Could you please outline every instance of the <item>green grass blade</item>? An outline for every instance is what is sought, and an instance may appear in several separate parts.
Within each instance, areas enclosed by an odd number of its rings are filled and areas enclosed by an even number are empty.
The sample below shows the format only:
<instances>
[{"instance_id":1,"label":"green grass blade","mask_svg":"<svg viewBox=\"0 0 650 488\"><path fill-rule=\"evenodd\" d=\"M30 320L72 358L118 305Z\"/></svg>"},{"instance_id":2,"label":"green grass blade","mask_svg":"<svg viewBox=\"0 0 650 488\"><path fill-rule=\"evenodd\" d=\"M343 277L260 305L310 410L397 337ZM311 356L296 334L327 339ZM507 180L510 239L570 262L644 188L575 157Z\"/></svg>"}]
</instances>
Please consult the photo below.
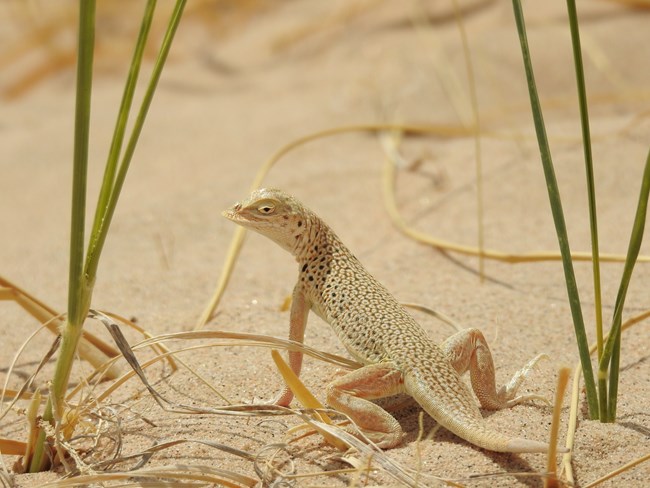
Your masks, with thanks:
<instances>
[{"instance_id":1,"label":"green grass blade","mask_svg":"<svg viewBox=\"0 0 650 488\"><path fill-rule=\"evenodd\" d=\"M94 52L94 42L95 4L94 0L89 2L80 1L79 35L76 92L75 122L73 168L71 228L68 305L68 323L79 324L86 318L81 298L86 292L86 285L83 273L86 196L90 118L92 83L92 72Z\"/></svg>"},{"instance_id":2,"label":"green grass blade","mask_svg":"<svg viewBox=\"0 0 650 488\"><path fill-rule=\"evenodd\" d=\"M95 0L80 0L76 94L73 169L69 284L68 301L68 318L62 334L62 341L48 398L43 417L44 421L52 422L61 413L53 411L53 405L63 405L63 396L66 391L76 349L89 303L90 286L83 273L86 192L91 99L95 28ZM42 470L47 464L45 432L41 430L28 471L33 472Z\"/></svg>"},{"instance_id":3,"label":"green grass blade","mask_svg":"<svg viewBox=\"0 0 650 488\"><path fill-rule=\"evenodd\" d=\"M520 0L513 0L513 8L519 36L536 132L555 226L561 254L569 300L584 378L588 404L591 418L598 418L598 399L589 352L588 344L576 281L571 257L567 231L561 201L542 114L541 106L537 92L527 38L523 13Z\"/></svg>"},{"instance_id":4,"label":"green grass blade","mask_svg":"<svg viewBox=\"0 0 650 488\"><path fill-rule=\"evenodd\" d=\"M628 288L643 238L647 212L648 200L650 193L650 151L646 160L636 212L622 276L615 304L613 320L609 336L604 346L603 353L599 363L599 375L606 375L611 359L610 388L608 403L608 421L614 421L616 413L616 397L618 382L618 356L620 352L620 335L623 309Z\"/></svg>"},{"instance_id":5,"label":"green grass blade","mask_svg":"<svg viewBox=\"0 0 650 488\"><path fill-rule=\"evenodd\" d=\"M102 222L105 217L106 209L114 184L115 176L130 112L140 70L145 47L156 7L157 0L148 0L145 9L140 29L127 78L121 103L105 168L103 180L98 199L93 226L91 234L89 248L93 248Z\"/></svg>"},{"instance_id":6,"label":"green grass blade","mask_svg":"<svg viewBox=\"0 0 650 488\"><path fill-rule=\"evenodd\" d=\"M66 390L75 350L84 320L88 309L90 292L89 285L83 272L84 240L84 229L87 177L89 136L95 25L95 1L80 0L79 36L77 74L73 171L71 236L70 251L70 267L68 301L68 319L62 335L62 343L53 380L50 396L54 396L61 401Z\"/></svg>"},{"instance_id":7,"label":"green grass blade","mask_svg":"<svg viewBox=\"0 0 650 488\"><path fill-rule=\"evenodd\" d=\"M105 215L98 230L94 246L89 251L86 262L86 274L95 276L99 260L119 197L124 182L145 120L173 40L187 0L178 0L172 13L168 27L162 42L161 48L153 69L152 75L146 91L129 140L124 153L106 209Z\"/></svg>"},{"instance_id":8,"label":"green grass blade","mask_svg":"<svg viewBox=\"0 0 650 488\"><path fill-rule=\"evenodd\" d=\"M620 324L616 328L617 336L613 346L613 350L609 367L610 369L609 384L610 382L609 394L607 398L607 415L606 422L614 422L616 418L618 386L620 366L621 327Z\"/></svg>"},{"instance_id":9,"label":"green grass blade","mask_svg":"<svg viewBox=\"0 0 650 488\"><path fill-rule=\"evenodd\" d=\"M602 356L603 344L602 295L601 287L599 249L597 215L595 186L590 129L584 72L576 4L574 0L567 0L567 6L572 44L578 96L579 102L586 175L590 224L592 255L592 269L594 292L596 331L598 358ZM599 418L603 419L607 418L607 380L599 375L598 379L599 399Z\"/></svg>"},{"instance_id":10,"label":"green grass blade","mask_svg":"<svg viewBox=\"0 0 650 488\"><path fill-rule=\"evenodd\" d=\"M66 390L76 347L89 306L99 258L121 189L160 76L185 6L186 0L178 0L171 19L148 87L121 164L116 172L116 164L122 144L146 40L150 27L156 0L149 0L145 12L124 93L110 151L88 251L84 267L84 228L90 101L92 81L92 63L94 46L95 0L80 0L79 51L75 137L71 257L69 315L49 399L42 419L51 422L60 417L63 395ZM42 430L39 436L29 469L31 473L48 467L45 434Z\"/></svg>"}]
</instances>

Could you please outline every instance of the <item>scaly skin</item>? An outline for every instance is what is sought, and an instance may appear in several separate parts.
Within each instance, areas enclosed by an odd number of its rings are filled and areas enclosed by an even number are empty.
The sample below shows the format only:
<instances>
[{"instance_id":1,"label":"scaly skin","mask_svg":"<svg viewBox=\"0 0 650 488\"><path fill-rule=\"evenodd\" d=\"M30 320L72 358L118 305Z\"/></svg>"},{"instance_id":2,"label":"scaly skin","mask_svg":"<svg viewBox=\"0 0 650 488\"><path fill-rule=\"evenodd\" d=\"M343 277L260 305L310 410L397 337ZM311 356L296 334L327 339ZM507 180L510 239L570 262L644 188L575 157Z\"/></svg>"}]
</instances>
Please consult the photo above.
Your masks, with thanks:
<instances>
[{"instance_id":1,"label":"scaly skin","mask_svg":"<svg viewBox=\"0 0 650 488\"><path fill-rule=\"evenodd\" d=\"M252 193L249 198L222 213L229 220L268 237L293 255L299 263L299 277L293 293L289 338L302 343L308 314L310 310L329 323L351 355L365 366L335 381L328 387L327 398L330 405L350 416L365 435L382 447L389 448L399 444L403 435L400 425L393 417L370 400L401 393L409 394L441 425L472 444L492 451L509 452L547 452L548 445L540 442L507 436L487 426L469 390L459 376L469 369L473 388L482 406L489 409L500 409L539 396L533 395L515 396L517 388L541 356L537 356L516 374L508 385L496 390L492 357L482 334L476 329L463 330L438 347L385 287L369 274L358 260L345 246L327 224L291 196L279 190L261 189ZM302 353L289 352L289 362L292 369L299 376L302 362ZM274 403L288 406L293 394L286 388Z\"/></svg>"}]
</instances>

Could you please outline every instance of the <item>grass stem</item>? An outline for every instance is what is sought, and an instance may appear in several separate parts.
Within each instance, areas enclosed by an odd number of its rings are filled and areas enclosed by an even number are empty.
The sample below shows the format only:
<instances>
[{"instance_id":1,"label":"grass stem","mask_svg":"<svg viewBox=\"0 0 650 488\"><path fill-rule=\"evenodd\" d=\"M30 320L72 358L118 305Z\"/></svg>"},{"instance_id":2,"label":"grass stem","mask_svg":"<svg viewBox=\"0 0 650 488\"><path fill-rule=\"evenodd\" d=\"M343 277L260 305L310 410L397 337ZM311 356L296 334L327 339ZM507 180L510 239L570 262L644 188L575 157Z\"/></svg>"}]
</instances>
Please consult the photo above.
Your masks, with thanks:
<instances>
[{"instance_id":1,"label":"grass stem","mask_svg":"<svg viewBox=\"0 0 650 488\"><path fill-rule=\"evenodd\" d=\"M154 65L153 71L137 116L118 171L107 202L92 246L89 250L86 261L85 270L88 275L95 276L100 257L117 204L132 158L160 77L185 6L187 0L177 0L176 4L166 31L158 57Z\"/></svg>"},{"instance_id":2,"label":"grass stem","mask_svg":"<svg viewBox=\"0 0 650 488\"><path fill-rule=\"evenodd\" d=\"M521 46L535 128L554 222L558 239L562 260L569 301L584 378L590 417L598 418L598 399L582 312L575 276L564 215L558 186L553 165L540 102L536 86L526 32L524 16L520 0L513 0L513 8Z\"/></svg>"},{"instance_id":3,"label":"grass stem","mask_svg":"<svg viewBox=\"0 0 650 488\"><path fill-rule=\"evenodd\" d=\"M576 5L575 0L567 0L567 6L572 45L580 114L585 165L590 225L592 256L592 267L596 329L596 337L598 357L602 356L603 344L602 293L601 291L600 260L596 202L595 184L590 129L582 53ZM598 374L599 418L603 419L607 418L607 379Z\"/></svg>"},{"instance_id":4,"label":"grass stem","mask_svg":"<svg viewBox=\"0 0 650 488\"><path fill-rule=\"evenodd\" d=\"M103 180L98 199L92 231L89 249L95 248L96 239L105 216L108 203L115 181L115 176L130 112L144 52L155 10L157 0L148 0L143 17L128 75L121 103L105 168Z\"/></svg>"},{"instance_id":5,"label":"grass stem","mask_svg":"<svg viewBox=\"0 0 650 488\"><path fill-rule=\"evenodd\" d=\"M60 418L61 411L53 411L53 396L60 410L63 403L63 396L66 390L78 341L81 335L83 323L89 304L92 286L83 272L84 253L85 215L90 117L95 29L95 0L79 0L79 26L74 143L70 254L69 272L68 317L62 333L62 341L48 398L43 417L44 421L51 422L56 418ZM45 469L49 463L46 453L46 433L41 429L29 469L31 473Z\"/></svg>"},{"instance_id":6,"label":"grass stem","mask_svg":"<svg viewBox=\"0 0 650 488\"><path fill-rule=\"evenodd\" d=\"M71 234L68 318L63 334L61 346L50 393L43 417L44 421L54 423L61 419L64 406L64 399L77 346L89 308L99 260L115 208L149 108L187 0L177 0L138 115L119 168L117 166L142 59L157 0L149 0L146 7L117 119L97 206L87 254L84 261L84 233L91 89L95 26L95 0L80 0L75 126L75 135L73 169L73 196ZM50 463L45 432L41 429L29 469L30 473L46 469Z\"/></svg>"},{"instance_id":7,"label":"grass stem","mask_svg":"<svg viewBox=\"0 0 650 488\"><path fill-rule=\"evenodd\" d=\"M641 184L641 188L623 272L615 304L612 324L608 338L604 345L603 352L599 360L599 376L607 376L608 366L610 371L608 399L608 416L607 421L615 421L616 412L618 381L618 366L620 351L620 342L622 315L627 291L634 267L636 263L643 237L647 212L648 200L650 193L650 151L647 156Z\"/></svg>"}]
</instances>

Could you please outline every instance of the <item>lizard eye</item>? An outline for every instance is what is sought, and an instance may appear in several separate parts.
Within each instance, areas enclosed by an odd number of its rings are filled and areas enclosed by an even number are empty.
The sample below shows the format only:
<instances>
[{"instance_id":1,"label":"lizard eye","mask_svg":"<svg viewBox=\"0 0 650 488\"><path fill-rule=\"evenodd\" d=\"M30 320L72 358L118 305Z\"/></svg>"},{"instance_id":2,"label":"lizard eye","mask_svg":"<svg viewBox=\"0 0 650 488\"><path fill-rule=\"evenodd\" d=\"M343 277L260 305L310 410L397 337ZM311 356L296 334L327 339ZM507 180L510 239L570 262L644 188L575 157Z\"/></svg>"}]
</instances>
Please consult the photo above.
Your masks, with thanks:
<instances>
[{"instance_id":1,"label":"lizard eye","mask_svg":"<svg viewBox=\"0 0 650 488\"><path fill-rule=\"evenodd\" d=\"M272 203L268 202L266 202L257 207L258 212L264 215L268 215L274 212L275 211L275 207Z\"/></svg>"}]
</instances>

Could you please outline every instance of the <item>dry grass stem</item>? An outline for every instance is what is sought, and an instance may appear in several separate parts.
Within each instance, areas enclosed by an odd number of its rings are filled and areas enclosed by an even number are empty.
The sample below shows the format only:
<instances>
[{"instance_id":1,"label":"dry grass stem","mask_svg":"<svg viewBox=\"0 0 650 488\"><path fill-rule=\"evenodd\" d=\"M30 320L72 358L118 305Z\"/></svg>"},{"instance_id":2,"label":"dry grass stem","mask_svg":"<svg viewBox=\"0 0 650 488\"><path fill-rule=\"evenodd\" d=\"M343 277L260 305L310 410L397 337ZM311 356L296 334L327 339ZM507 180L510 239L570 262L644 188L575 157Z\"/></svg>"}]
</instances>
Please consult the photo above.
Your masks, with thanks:
<instances>
[{"instance_id":1,"label":"dry grass stem","mask_svg":"<svg viewBox=\"0 0 650 488\"><path fill-rule=\"evenodd\" d=\"M153 337L149 332L132 321L118 314L107 311L101 311L101 313L128 326L133 329L140 333L144 337L148 339ZM162 353L170 352L169 351L164 344L153 344L152 348L155 352ZM168 356L168 362L173 371L177 371L178 367L175 362L173 356Z\"/></svg>"},{"instance_id":2,"label":"dry grass stem","mask_svg":"<svg viewBox=\"0 0 650 488\"><path fill-rule=\"evenodd\" d=\"M547 459L547 467L548 477L544 477L544 484L545 488L556 488L560 486L557 477L557 465L556 460L558 436L561 418L561 412L564 396L568 382L570 373L570 368L564 367L558 371L558 375L555 399L551 427L550 431L549 448Z\"/></svg>"},{"instance_id":3,"label":"dry grass stem","mask_svg":"<svg viewBox=\"0 0 650 488\"><path fill-rule=\"evenodd\" d=\"M217 345L237 345L241 346L252 345L257 347L274 348L279 348L287 350L300 351L309 356L329 363L339 367L354 369L361 367L361 364L353 360L334 354L325 352L297 342L266 335L214 330L205 330L201 331L192 331L162 334L150 339L145 340L135 345L134 349L148 346L154 343L175 340L221 339L227 339L237 341L234 343L226 343Z\"/></svg>"},{"instance_id":4,"label":"dry grass stem","mask_svg":"<svg viewBox=\"0 0 650 488\"><path fill-rule=\"evenodd\" d=\"M59 347L61 341L61 337L57 336L50 347L47 353L41 359L34 372L32 372L23 384L7 407L0 414L0 420L3 419L20 398L24 395L31 386L35 378L48 361L50 360ZM4 392L16 362L24 346L30 341L34 334L32 334L17 352L8 370L7 375L3 389L2 396L0 396L0 403L4 401Z\"/></svg>"},{"instance_id":5,"label":"dry grass stem","mask_svg":"<svg viewBox=\"0 0 650 488\"><path fill-rule=\"evenodd\" d=\"M529 262L555 261L560 259L560 255L556 252L548 252L544 251L531 253L515 254L489 249L481 249L477 247L462 245L436 238L415 229L407 223L398 210L395 194L397 161L394 157L395 149L386 151L386 158L384 166L383 181L384 199L387 211L392 221L400 231L418 242L446 251L450 251L465 255L476 256L481 255L488 259L513 264ZM625 255L601 253L600 258L601 262L625 262ZM585 252L573 252L571 256L574 261L592 261L591 253ZM638 262L650 262L650 256L639 256Z\"/></svg>"},{"instance_id":6,"label":"dry grass stem","mask_svg":"<svg viewBox=\"0 0 650 488\"><path fill-rule=\"evenodd\" d=\"M0 454L5 455L18 455L22 456L26 452L27 444L26 442L18 441L12 439L0 438Z\"/></svg>"},{"instance_id":7,"label":"dry grass stem","mask_svg":"<svg viewBox=\"0 0 650 488\"><path fill-rule=\"evenodd\" d=\"M436 318L446 324L454 328L458 332L464 328L444 313L435 310L427 306L415 303L406 302L402 302L401 305L408 308L419 311L432 316Z\"/></svg>"},{"instance_id":8,"label":"dry grass stem","mask_svg":"<svg viewBox=\"0 0 650 488\"><path fill-rule=\"evenodd\" d=\"M630 470L635 467L644 462L650 460L650 453L648 453L614 470L602 477L584 486L584 488L592 488L608 480L621 474L626 471Z\"/></svg>"},{"instance_id":9,"label":"dry grass stem","mask_svg":"<svg viewBox=\"0 0 650 488\"><path fill-rule=\"evenodd\" d=\"M111 481L127 481L136 477L154 481L159 483L161 479L174 480L171 486L180 486L176 483L183 481L197 481L207 483L214 483L228 487L237 488L243 486L254 487L258 485L258 480L235 472L204 465L192 465L176 464L165 466L138 469L136 473L131 471L123 472L113 472L78 476L70 479L59 480L41 485L45 488L70 488L86 484L103 483Z\"/></svg>"},{"instance_id":10,"label":"dry grass stem","mask_svg":"<svg viewBox=\"0 0 650 488\"><path fill-rule=\"evenodd\" d=\"M314 412L313 418L321 422L331 425L333 424L332 420L323 412L317 410L325 408L306 387L285 361L284 361L276 349L271 350L272 357L287 386L291 389L295 397L302 406ZM338 438L330 436L327 432L319 431L327 442L340 450L344 451L350 446L344 443L340 442Z\"/></svg>"},{"instance_id":11,"label":"dry grass stem","mask_svg":"<svg viewBox=\"0 0 650 488\"><path fill-rule=\"evenodd\" d=\"M60 314L21 288L0 276L0 300L10 300L16 303L40 323L45 325L53 334L58 335L63 323L64 314ZM96 368L111 358L119 355L117 350L89 332L84 329L78 351L81 358L87 361ZM106 377L112 380L120 375L119 368L107 370Z\"/></svg>"}]
</instances>

